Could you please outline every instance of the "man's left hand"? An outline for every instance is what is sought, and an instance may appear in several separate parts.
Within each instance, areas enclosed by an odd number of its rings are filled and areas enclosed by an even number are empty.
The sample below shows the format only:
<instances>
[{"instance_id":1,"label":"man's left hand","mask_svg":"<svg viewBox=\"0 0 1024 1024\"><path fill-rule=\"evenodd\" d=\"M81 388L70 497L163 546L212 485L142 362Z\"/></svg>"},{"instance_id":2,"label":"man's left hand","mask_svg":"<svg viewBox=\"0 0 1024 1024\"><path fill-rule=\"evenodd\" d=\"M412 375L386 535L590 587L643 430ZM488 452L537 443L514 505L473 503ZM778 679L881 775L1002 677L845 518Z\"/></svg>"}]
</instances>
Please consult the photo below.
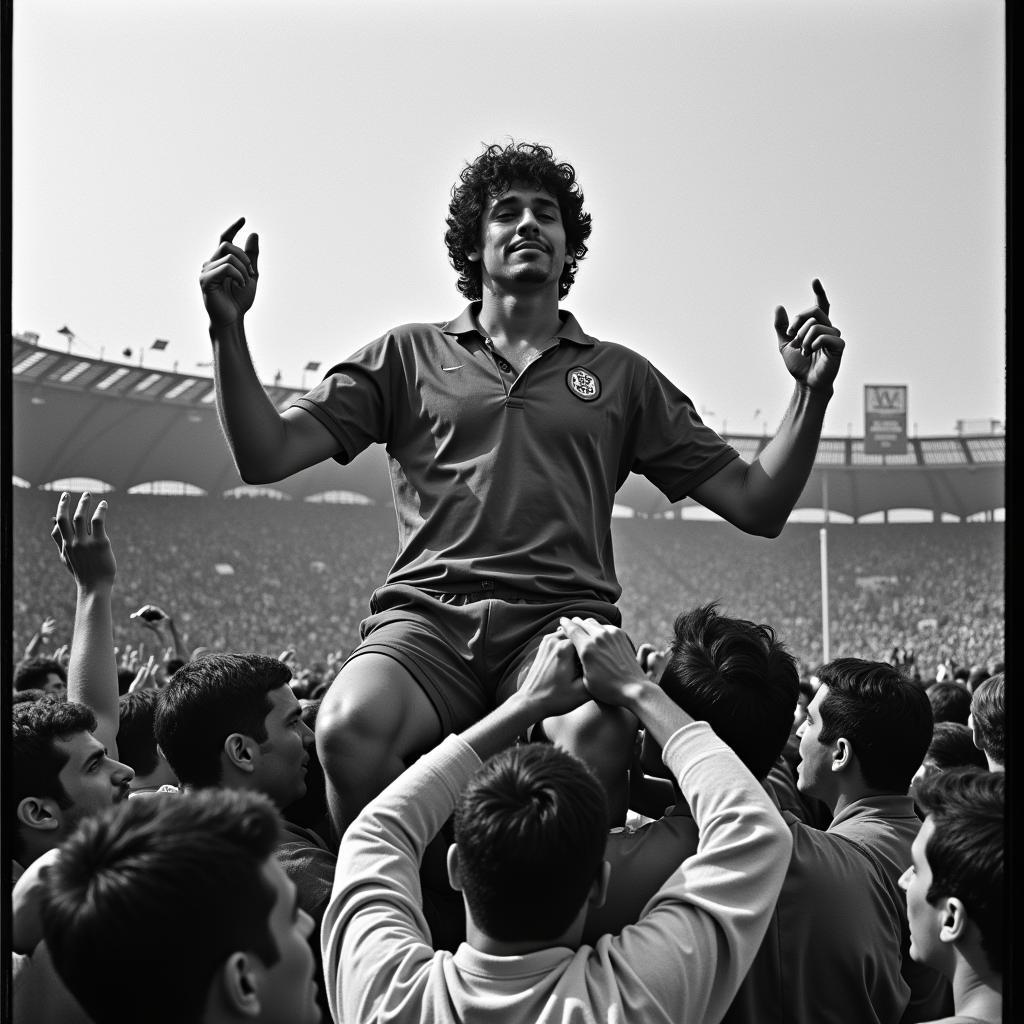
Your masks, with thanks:
<instances>
[{"instance_id":1,"label":"man's left hand","mask_svg":"<svg viewBox=\"0 0 1024 1024\"><path fill-rule=\"evenodd\" d=\"M573 644L559 630L544 637L539 647L534 661L518 692L519 698L528 700L542 707L544 717L554 717L574 710L589 700L590 696L583 685L581 669Z\"/></svg>"},{"instance_id":2,"label":"man's left hand","mask_svg":"<svg viewBox=\"0 0 1024 1024\"><path fill-rule=\"evenodd\" d=\"M812 390L831 394L845 345L837 328L833 326L829 318L830 304L820 281L814 278L812 285L816 301L816 305L800 313L790 322L784 306L777 307L774 324L780 352L790 374L800 383Z\"/></svg>"}]
</instances>

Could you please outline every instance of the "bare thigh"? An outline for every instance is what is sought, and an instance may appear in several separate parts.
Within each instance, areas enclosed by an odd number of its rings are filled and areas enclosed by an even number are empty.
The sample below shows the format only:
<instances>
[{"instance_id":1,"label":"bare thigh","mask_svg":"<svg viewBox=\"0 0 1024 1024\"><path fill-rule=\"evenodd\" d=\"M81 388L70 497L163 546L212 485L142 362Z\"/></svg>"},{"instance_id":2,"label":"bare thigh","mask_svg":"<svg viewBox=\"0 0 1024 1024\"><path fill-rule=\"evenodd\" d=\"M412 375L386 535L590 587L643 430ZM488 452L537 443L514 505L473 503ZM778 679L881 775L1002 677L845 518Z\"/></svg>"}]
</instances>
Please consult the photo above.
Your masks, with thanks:
<instances>
[{"instance_id":1,"label":"bare thigh","mask_svg":"<svg viewBox=\"0 0 1024 1024\"><path fill-rule=\"evenodd\" d=\"M347 661L329 689L317 715L316 733L317 749L327 779L328 803L334 825L339 835L367 803L400 774L410 762L442 740L442 724L432 704L410 673L395 659L373 651Z\"/></svg>"}]
</instances>

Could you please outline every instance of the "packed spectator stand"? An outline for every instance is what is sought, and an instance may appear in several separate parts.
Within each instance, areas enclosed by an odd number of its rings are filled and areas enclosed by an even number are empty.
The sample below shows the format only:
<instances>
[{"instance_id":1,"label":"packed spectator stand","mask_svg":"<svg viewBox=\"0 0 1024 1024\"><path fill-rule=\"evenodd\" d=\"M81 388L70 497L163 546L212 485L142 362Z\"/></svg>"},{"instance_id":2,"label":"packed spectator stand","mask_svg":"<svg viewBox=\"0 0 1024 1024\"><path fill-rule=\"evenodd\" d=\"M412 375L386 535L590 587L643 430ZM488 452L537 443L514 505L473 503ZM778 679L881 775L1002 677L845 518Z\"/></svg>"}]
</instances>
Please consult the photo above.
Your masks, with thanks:
<instances>
[{"instance_id":1,"label":"packed spectator stand","mask_svg":"<svg viewBox=\"0 0 1024 1024\"><path fill-rule=\"evenodd\" d=\"M110 516L119 534L119 584L113 595L115 642L120 649L151 643L152 635L128 617L146 602L161 606L174 616L186 646L277 654L293 648L298 669L342 658L358 641L358 624L366 613L369 596L383 581L396 550L394 513L388 508L266 500L116 494ZM855 656L889 660L894 648L910 655L923 680L934 680L939 665L968 666L1004 658L1003 527L1001 523L830 524L829 557L830 657ZM664 643L676 610L715 599L728 614L772 623L807 671L823 661L818 525L793 522L773 542L745 536L723 524L685 520L626 518L613 521L623 623L635 642ZM59 621L54 647L68 640L75 607L53 557L51 541L39 525L52 516L54 493L14 488L12 499L14 546L14 652L18 658L39 625L50 615Z\"/></svg>"}]
</instances>

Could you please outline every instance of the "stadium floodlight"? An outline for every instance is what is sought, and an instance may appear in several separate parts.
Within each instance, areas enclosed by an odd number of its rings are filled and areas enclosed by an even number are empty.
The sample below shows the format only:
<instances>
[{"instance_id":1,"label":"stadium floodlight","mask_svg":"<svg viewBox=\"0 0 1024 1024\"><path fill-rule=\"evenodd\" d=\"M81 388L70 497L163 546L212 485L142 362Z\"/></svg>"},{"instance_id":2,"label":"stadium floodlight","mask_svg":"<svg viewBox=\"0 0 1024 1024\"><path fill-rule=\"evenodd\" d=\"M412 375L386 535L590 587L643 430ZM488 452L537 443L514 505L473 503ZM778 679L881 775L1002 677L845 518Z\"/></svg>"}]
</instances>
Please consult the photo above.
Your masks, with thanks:
<instances>
[{"instance_id":1,"label":"stadium floodlight","mask_svg":"<svg viewBox=\"0 0 1024 1024\"><path fill-rule=\"evenodd\" d=\"M76 336L72 330L65 324L65 325L56 332L65 336L68 346L68 351L70 355L72 342L74 341Z\"/></svg>"},{"instance_id":2,"label":"stadium floodlight","mask_svg":"<svg viewBox=\"0 0 1024 1024\"><path fill-rule=\"evenodd\" d=\"M152 350L161 351L167 348L169 344L169 341L164 339L155 339L150 347Z\"/></svg>"}]
</instances>

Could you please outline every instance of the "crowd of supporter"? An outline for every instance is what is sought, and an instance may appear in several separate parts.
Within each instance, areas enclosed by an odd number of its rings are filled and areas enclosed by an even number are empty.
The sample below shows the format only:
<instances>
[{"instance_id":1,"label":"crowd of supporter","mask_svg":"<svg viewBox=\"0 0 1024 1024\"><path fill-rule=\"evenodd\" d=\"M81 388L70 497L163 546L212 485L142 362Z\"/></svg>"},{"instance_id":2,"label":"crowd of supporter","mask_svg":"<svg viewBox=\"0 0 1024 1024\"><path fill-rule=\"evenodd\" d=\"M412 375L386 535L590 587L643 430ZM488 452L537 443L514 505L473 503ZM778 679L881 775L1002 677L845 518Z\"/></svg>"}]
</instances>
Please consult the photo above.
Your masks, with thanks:
<instances>
[{"instance_id":1,"label":"crowd of supporter","mask_svg":"<svg viewBox=\"0 0 1024 1024\"><path fill-rule=\"evenodd\" d=\"M249 499L177 498L117 495L114 516L121 542L118 555L123 582L114 596L115 642L126 661L142 646L146 655L164 652L153 633L129 616L148 602L172 615L187 649L250 650L275 656L292 649L292 669L321 678L355 645L371 592L382 583L396 551L397 531L391 509ZM1003 526L974 524L831 525L829 531L830 657L852 655L899 661L927 682L947 674L1004 658ZM779 538L769 541L744 535L724 524L660 519L616 519L613 526L624 626L636 642L662 643L670 636L674 610L715 599L729 614L772 623L787 640L806 674L823 661L818 525L790 523ZM53 494L16 490L13 496L14 570L14 650L19 657L45 620L57 620L48 654L68 641L74 605L49 567L52 542L38 531L38 522L52 516Z\"/></svg>"},{"instance_id":2,"label":"crowd of supporter","mask_svg":"<svg viewBox=\"0 0 1024 1024\"><path fill-rule=\"evenodd\" d=\"M517 689L481 720L419 757L342 828L333 816L315 742L319 697L353 643L366 600L390 561L389 532L377 511L244 501L84 498L20 495L16 503L16 645L12 800L14 1021L75 1024L249 1020L271 1022L496 1020L569 1024L577 1019L756 1022L996 1022L1001 1011L1004 962L1003 830L1006 735L998 529L972 526L834 530L833 615L858 617L819 666L807 602L815 600L817 532L796 527L771 544L734 536L723 546L717 524L621 521L616 525L626 631L583 618L562 618ZM545 738L550 722L594 699L636 717L626 827L616 827L608 790L592 769ZM145 971L132 959L113 984L111 955L135 944L145 949ZM968 622L958 623L948 580L960 580ZM927 578L942 566L944 603Z\"/></svg>"}]
</instances>

